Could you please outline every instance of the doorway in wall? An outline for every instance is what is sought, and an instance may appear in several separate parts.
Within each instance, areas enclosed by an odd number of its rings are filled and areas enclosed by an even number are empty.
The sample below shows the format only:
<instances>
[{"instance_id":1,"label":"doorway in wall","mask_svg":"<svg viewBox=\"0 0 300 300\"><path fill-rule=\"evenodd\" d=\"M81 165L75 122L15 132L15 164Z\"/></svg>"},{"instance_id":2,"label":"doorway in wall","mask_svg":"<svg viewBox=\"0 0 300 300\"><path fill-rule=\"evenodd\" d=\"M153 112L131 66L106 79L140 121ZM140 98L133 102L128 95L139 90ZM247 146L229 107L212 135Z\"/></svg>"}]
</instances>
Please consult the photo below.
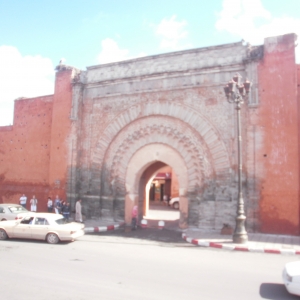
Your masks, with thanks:
<instances>
[{"instance_id":1,"label":"doorway in wall","mask_svg":"<svg viewBox=\"0 0 300 300\"><path fill-rule=\"evenodd\" d=\"M147 191L147 185L151 187L150 188L148 193L149 201L145 201L148 203L148 207L145 209L145 213L144 218L148 220L151 225L156 226L159 221L164 221L169 226L178 226L178 223L180 215L179 207L176 209L172 206L169 205L171 199L178 196L178 183L177 178L171 167L167 166L159 170L154 173L154 174L146 186Z\"/></svg>"}]
</instances>

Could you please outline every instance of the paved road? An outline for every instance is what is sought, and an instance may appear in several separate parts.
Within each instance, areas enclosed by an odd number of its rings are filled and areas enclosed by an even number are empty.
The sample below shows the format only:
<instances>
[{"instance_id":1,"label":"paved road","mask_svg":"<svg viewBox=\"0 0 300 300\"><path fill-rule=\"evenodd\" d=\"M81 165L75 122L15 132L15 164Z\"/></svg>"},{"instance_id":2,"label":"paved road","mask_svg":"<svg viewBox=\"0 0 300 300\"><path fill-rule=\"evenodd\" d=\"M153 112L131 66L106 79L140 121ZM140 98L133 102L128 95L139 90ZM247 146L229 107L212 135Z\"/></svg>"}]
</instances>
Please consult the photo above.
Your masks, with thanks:
<instances>
[{"instance_id":1,"label":"paved road","mask_svg":"<svg viewBox=\"0 0 300 300\"><path fill-rule=\"evenodd\" d=\"M129 232L114 232L86 235L73 243L66 243L55 245L50 245L43 242L10 240L0 242L0 257L1 299L102 299L165 299L205 299L210 300L219 299L279 299L300 299L287 294L281 280L281 273L283 266L286 262L296 260L294 256L270 255L251 253L228 252L213 249L196 247L185 242L181 238L179 232L163 231L148 229L143 231Z\"/></svg>"}]
</instances>

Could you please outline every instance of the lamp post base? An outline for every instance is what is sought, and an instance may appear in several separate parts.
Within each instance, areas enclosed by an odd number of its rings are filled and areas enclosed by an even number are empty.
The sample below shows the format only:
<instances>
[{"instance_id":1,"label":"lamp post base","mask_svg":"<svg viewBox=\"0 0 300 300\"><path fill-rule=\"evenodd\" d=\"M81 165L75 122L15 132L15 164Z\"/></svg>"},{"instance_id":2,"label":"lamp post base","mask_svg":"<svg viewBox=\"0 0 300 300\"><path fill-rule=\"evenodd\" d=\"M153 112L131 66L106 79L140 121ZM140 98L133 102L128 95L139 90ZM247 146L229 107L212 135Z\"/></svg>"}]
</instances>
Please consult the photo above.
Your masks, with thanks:
<instances>
[{"instance_id":1,"label":"lamp post base","mask_svg":"<svg viewBox=\"0 0 300 300\"><path fill-rule=\"evenodd\" d=\"M247 233L243 233L245 234L234 234L233 237L233 243L240 244L244 244L248 242L248 237Z\"/></svg>"},{"instance_id":2,"label":"lamp post base","mask_svg":"<svg viewBox=\"0 0 300 300\"><path fill-rule=\"evenodd\" d=\"M233 234L233 243L239 244L243 244L248 242L248 237L247 232L245 228L245 223L246 217L244 214L243 206L242 204L243 202L242 197L240 197L239 202L239 208L238 215L236 219L236 226L235 230Z\"/></svg>"}]
</instances>

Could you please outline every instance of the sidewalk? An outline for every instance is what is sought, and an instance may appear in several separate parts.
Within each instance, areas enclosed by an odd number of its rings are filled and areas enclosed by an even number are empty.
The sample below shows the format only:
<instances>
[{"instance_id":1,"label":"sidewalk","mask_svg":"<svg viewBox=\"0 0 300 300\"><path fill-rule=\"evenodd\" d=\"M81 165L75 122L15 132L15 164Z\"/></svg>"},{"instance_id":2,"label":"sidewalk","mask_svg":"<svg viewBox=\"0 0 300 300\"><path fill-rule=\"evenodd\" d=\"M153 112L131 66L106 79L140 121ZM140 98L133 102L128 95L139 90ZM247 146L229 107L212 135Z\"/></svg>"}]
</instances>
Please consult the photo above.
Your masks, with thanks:
<instances>
[{"instance_id":1,"label":"sidewalk","mask_svg":"<svg viewBox=\"0 0 300 300\"><path fill-rule=\"evenodd\" d=\"M191 228L186 230L183 234L183 239L192 244L205 247L210 247L233 251L238 251L267 253L280 254L300 255L300 236L277 235L273 234L253 233L248 233L248 242L244 244L233 244L231 235L221 235L220 232L214 231L208 231L197 229Z\"/></svg>"},{"instance_id":2,"label":"sidewalk","mask_svg":"<svg viewBox=\"0 0 300 300\"><path fill-rule=\"evenodd\" d=\"M190 228L182 231L178 226L178 222L165 221L164 231L174 231L178 233L182 232L182 238L187 242L197 246L217 248L229 251L257 252L260 253L284 254L291 255L300 255L300 236L281 235L257 233L248 233L248 242L244 244L233 244L231 235L221 235L219 231L211 231L194 228ZM124 223L98 219L90 219L84 221L86 233L108 231L118 229L124 225ZM161 232L157 225L157 220L148 220L148 228L152 228L151 233L153 236L153 232L157 232L157 238ZM147 235L147 229L140 228L139 231L143 231Z\"/></svg>"},{"instance_id":3,"label":"sidewalk","mask_svg":"<svg viewBox=\"0 0 300 300\"><path fill-rule=\"evenodd\" d=\"M90 228L89 233L91 229L91 228L104 227L108 227L124 225L124 222L118 222L110 220L103 220L99 218L97 219L88 219L84 221L85 227L86 228ZM165 229L181 231L181 232L183 231L179 229L179 221L168 220L163 222L165 223L164 227ZM155 220L147 219L147 227L150 228L154 228L159 229L159 225L158 224L159 220Z\"/></svg>"},{"instance_id":4,"label":"sidewalk","mask_svg":"<svg viewBox=\"0 0 300 300\"><path fill-rule=\"evenodd\" d=\"M117 222L105 220L97 219L89 219L84 221L85 229L85 233L99 232L103 232L107 231L114 230L118 229L124 225L124 222Z\"/></svg>"}]
</instances>

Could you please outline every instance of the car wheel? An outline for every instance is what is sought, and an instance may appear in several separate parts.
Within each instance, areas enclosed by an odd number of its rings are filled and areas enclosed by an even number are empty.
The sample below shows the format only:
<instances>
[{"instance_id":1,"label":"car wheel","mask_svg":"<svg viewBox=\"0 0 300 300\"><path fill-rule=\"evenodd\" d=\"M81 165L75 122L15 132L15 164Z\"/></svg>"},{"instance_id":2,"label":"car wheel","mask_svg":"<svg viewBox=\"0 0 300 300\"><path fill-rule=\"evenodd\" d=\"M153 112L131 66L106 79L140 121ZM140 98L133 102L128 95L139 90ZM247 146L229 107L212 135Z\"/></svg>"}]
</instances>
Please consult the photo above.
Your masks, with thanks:
<instances>
[{"instance_id":1,"label":"car wheel","mask_svg":"<svg viewBox=\"0 0 300 300\"><path fill-rule=\"evenodd\" d=\"M8 236L5 230L4 229L0 229L0 240L5 240L9 237Z\"/></svg>"},{"instance_id":2,"label":"car wheel","mask_svg":"<svg viewBox=\"0 0 300 300\"><path fill-rule=\"evenodd\" d=\"M3 218L1 221L7 221L7 220Z\"/></svg>"},{"instance_id":3,"label":"car wheel","mask_svg":"<svg viewBox=\"0 0 300 300\"><path fill-rule=\"evenodd\" d=\"M173 205L174 210L175 209L179 209L179 202L175 202Z\"/></svg>"},{"instance_id":4,"label":"car wheel","mask_svg":"<svg viewBox=\"0 0 300 300\"><path fill-rule=\"evenodd\" d=\"M54 233L49 233L46 237L47 242L51 244L56 244L60 241L59 240L58 236Z\"/></svg>"}]
</instances>

